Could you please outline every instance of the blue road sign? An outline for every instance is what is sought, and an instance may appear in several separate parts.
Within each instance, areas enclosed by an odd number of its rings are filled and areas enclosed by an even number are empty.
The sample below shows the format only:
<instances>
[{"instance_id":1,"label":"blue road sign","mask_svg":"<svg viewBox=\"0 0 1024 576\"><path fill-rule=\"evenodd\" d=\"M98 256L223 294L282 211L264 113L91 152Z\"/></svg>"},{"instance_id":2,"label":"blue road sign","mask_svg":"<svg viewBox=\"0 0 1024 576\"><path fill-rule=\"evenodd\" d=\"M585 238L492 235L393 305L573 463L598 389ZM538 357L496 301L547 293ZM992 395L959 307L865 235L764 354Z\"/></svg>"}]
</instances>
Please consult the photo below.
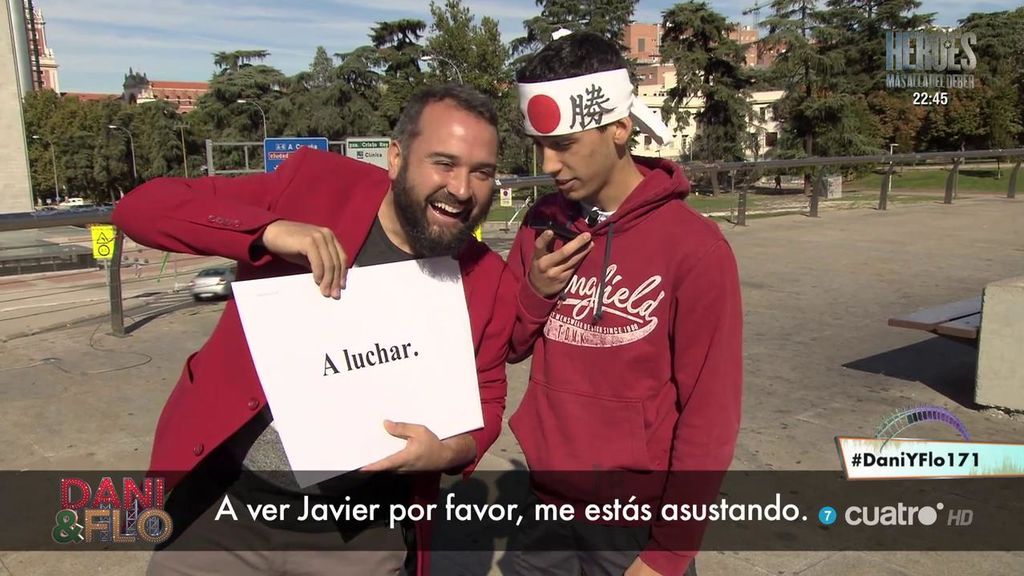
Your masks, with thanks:
<instances>
[{"instance_id":1,"label":"blue road sign","mask_svg":"<svg viewBox=\"0 0 1024 576\"><path fill-rule=\"evenodd\" d=\"M302 148L309 147L326 151L328 150L328 142L327 138L317 137L300 137L296 138L267 138L264 142L264 156L265 172L274 172L280 163L287 159L290 155Z\"/></svg>"}]
</instances>

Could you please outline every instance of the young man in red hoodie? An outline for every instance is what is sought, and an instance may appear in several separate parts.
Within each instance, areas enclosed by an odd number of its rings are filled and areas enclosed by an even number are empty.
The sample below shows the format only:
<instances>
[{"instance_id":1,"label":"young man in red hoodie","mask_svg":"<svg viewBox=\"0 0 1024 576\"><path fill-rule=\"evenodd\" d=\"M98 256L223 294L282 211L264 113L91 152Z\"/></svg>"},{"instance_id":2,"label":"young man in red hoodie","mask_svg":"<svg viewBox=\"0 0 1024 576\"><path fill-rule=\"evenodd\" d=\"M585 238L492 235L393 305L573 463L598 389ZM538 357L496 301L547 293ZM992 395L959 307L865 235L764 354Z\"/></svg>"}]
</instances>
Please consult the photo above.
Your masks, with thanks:
<instances>
[{"instance_id":1,"label":"young man in red hoodie","mask_svg":"<svg viewBox=\"0 0 1024 576\"><path fill-rule=\"evenodd\" d=\"M174 483L166 505L176 524L169 548L154 554L149 574L398 574L406 563L408 539L414 531L419 547L415 560L418 574L428 574L429 532L423 522L405 534L388 529L385 519L315 524L319 531L304 525L250 523L233 530L230 522L208 522L228 494L244 518L247 504L289 502L293 511L303 510L306 497L311 504L376 503L432 503L437 496L441 471L469 473L500 432L506 392L505 358L514 312L514 287L504 281L504 262L471 234L489 210L498 150L497 116L489 99L470 89L452 85L421 90L408 101L395 129L387 171L337 154L305 149L288 158L274 173L234 178L212 177L196 179L160 178L136 188L116 206L113 222L139 243L169 251L220 256L238 261L239 280L312 272L316 288L324 297L342 298L347 268L450 254L460 265L472 333L485 428L442 440L422 425L381 422L390 434L408 440L405 449L364 469L365 475L344 475L302 490L295 482L247 347L235 302L229 300L218 325L201 350L191 356L159 419L150 470Z\"/></svg>"},{"instance_id":2,"label":"young man in red hoodie","mask_svg":"<svg viewBox=\"0 0 1024 576\"><path fill-rule=\"evenodd\" d=\"M725 471L731 463L740 420L742 371L740 290L734 255L716 224L692 210L684 200L690 186L680 167L668 160L631 157L629 146L634 126L662 142L672 134L656 115L636 99L624 57L615 43L592 33L573 33L550 43L517 72L525 129L543 151L543 171L554 178L559 193L541 198L518 233L508 259L509 272L520 281L509 361L518 362L532 355L531 377L525 396L510 423L530 466L532 491L541 502L579 504L577 518L583 519L583 503L610 503L612 497L649 505L654 517L639 527L537 524L513 541L509 562L510 572L551 574L668 575L693 574L694 540L677 538L679 525L657 521L662 502L707 501L717 495L719 475L680 481L689 471ZM618 491L599 487L621 481Z\"/></svg>"}]
</instances>

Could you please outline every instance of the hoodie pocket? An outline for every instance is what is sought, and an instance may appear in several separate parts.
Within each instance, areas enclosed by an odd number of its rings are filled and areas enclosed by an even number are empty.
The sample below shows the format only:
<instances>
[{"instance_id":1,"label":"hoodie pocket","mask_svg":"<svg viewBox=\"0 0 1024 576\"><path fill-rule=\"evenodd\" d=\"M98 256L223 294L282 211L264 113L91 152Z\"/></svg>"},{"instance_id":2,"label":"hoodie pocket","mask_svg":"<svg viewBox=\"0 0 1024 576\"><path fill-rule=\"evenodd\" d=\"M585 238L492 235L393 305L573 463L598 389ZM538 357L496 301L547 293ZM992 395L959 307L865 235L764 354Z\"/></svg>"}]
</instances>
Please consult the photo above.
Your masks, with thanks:
<instances>
[{"instance_id":1,"label":"hoodie pocket","mask_svg":"<svg viewBox=\"0 0 1024 576\"><path fill-rule=\"evenodd\" d=\"M538 471L651 470L651 465L647 450L643 408L640 400L610 398L555 388L534 379L530 383L518 409L509 421L509 425L520 444L531 470Z\"/></svg>"}]
</instances>

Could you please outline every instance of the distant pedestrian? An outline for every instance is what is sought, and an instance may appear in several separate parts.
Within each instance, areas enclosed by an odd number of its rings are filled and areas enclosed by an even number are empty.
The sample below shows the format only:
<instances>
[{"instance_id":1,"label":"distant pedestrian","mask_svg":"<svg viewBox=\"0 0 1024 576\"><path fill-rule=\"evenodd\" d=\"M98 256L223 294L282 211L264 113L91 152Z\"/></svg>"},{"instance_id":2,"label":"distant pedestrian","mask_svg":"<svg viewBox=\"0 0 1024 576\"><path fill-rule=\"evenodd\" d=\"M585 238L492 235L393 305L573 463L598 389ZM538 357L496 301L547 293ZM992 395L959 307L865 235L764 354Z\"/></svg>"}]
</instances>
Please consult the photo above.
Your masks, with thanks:
<instances>
[{"instance_id":1,"label":"distant pedestrian","mask_svg":"<svg viewBox=\"0 0 1024 576\"><path fill-rule=\"evenodd\" d=\"M782 189L781 182L781 176L777 174L774 180L775 184L775 190L777 190L778 191Z\"/></svg>"}]
</instances>

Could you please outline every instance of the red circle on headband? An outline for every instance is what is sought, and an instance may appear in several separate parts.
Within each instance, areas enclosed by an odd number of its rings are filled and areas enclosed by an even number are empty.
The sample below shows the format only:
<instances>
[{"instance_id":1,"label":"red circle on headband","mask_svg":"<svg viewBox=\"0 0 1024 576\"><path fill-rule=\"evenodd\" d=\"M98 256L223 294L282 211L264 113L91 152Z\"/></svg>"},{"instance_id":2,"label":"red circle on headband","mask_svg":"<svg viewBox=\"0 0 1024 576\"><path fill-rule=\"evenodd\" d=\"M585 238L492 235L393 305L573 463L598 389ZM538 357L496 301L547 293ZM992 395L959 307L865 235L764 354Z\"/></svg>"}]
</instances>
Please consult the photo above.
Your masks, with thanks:
<instances>
[{"instance_id":1,"label":"red circle on headband","mask_svg":"<svg viewBox=\"0 0 1024 576\"><path fill-rule=\"evenodd\" d=\"M554 131L558 126L560 122L560 112L557 104L555 100L549 96L541 94L533 96L529 101L527 105L527 112L528 118L531 124L536 131L543 134L548 134Z\"/></svg>"}]
</instances>

